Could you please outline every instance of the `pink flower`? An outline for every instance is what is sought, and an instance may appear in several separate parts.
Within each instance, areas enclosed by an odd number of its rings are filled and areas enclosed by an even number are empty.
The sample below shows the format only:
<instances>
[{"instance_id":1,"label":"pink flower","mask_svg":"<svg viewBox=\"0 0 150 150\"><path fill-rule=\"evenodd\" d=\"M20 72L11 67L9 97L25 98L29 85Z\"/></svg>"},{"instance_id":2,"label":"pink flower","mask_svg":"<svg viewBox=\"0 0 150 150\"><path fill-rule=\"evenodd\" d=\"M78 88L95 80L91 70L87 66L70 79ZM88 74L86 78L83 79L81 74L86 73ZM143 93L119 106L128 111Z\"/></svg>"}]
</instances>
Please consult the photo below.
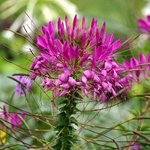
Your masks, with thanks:
<instances>
[{"instance_id":1,"label":"pink flower","mask_svg":"<svg viewBox=\"0 0 150 150\"><path fill-rule=\"evenodd\" d=\"M61 96L70 93L70 91L77 89L81 92L87 96L92 95L95 100L104 101L108 100L112 97L116 96L119 91L124 88L129 86L129 77L121 75L124 71L124 66L117 63L114 58L114 53L117 52L121 45L121 41L119 40L114 41L114 34L109 34L107 35L105 31L106 23L104 23L100 29L98 26L98 21L93 18L89 27L87 26L85 17L82 18L81 26L79 26L79 21L76 15L71 25L70 26L67 16L64 23L60 18L58 19L57 28L51 20L48 25L42 27L42 35L37 36L37 45L40 50L39 55L35 57L31 69L33 73L31 76L34 80L37 77L43 78L43 81L41 85L47 91L52 90L55 97Z\"/></svg>"},{"instance_id":2,"label":"pink flower","mask_svg":"<svg viewBox=\"0 0 150 150\"><path fill-rule=\"evenodd\" d=\"M138 61L136 58L132 57L134 58L132 58L128 61L124 62L125 70L127 70L129 73L131 77L132 75L132 80L139 82L140 78L147 78L149 77L150 69L150 54L147 54L147 56L143 55L145 54L140 53Z\"/></svg>"},{"instance_id":3,"label":"pink flower","mask_svg":"<svg viewBox=\"0 0 150 150\"><path fill-rule=\"evenodd\" d=\"M142 150L142 146L140 144L136 142L135 144L134 142L134 146L133 144L132 150Z\"/></svg>"},{"instance_id":4,"label":"pink flower","mask_svg":"<svg viewBox=\"0 0 150 150\"><path fill-rule=\"evenodd\" d=\"M31 86L31 80L28 78L24 76L16 76L16 80L18 80L18 84L16 86L15 92L19 95L20 95L24 96L26 91L27 92L30 90Z\"/></svg>"},{"instance_id":5,"label":"pink flower","mask_svg":"<svg viewBox=\"0 0 150 150\"><path fill-rule=\"evenodd\" d=\"M20 118L25 119L26 115L24 114L18 115L20 114L14 113L13 112L10 116L10 122L13 130L14 129L15 129L21 126L22 124L22 120ZM21 117L19 117L19 116L20 116Z\"/></svg>"},{"instance_id":6,"label":"pink flower","mask_svg":"<svg viewBox=\"0 0 150 150\"><path fill-rule=\"evenodd\" d=\"M16 113L11 113L7 112L6 108L7 107L3 106L3 110L1 114L0 113L0 118L4 119L6 122L7 124L8 122L11 126L13 130L14 128L14 130L18 128L22 125L22 120L26 118L26 114ZM21 118L23 119L20 119Z\"/></svg>"},{"instance_id":7,"label":"pink flower","mask_svg":"<svg viewBox=\"0 0 150 150\"><path fill-rule=\"evenodd\" d=\"M97 100L101 99L103 102L111 98L111 97L115 97L119 91L125 87L127 87L129 86L129 82L127 81L128 77L129 76L122 77L124 76L120 76L120 73L123 73L123 68L120 66L115 62L110 59L110 60L105 61L105 62L101 68L97 71L93 69L94 70L88 70L84 71L84 73L82 77L82 81L84 86L81 88L84 94L86 95L90 93L92 94L93 92L94 96L94 99Z\"/></svg>"},{"instance_id":8,"label":"pink flower","mask_svg":"<svg viewBox=\"0 0 150 150\"><path fill-rule=\"evenodd\" d=\"M138 20L138 24L142 32L146 33L150 33L150 16L149 14L145 20L144 19L140 19Z\"/></svg>"}]
</instances>

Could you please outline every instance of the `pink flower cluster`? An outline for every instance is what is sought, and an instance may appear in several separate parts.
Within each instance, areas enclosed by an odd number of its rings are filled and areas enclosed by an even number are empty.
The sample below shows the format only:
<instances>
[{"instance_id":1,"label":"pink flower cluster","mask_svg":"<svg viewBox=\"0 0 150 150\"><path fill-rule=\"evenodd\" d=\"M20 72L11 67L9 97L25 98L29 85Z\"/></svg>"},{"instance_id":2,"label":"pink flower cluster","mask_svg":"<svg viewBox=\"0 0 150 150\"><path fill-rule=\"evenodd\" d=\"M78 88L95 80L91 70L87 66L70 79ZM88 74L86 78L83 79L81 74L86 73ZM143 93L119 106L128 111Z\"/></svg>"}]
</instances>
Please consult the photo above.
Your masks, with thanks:
<instances>
[{"instance_id":1,"label":"pink flower cluster","mask_svg":"<svg viewBox=\"0 0 150 150\"><path fill-rule=\"evenodd\" d=\"M54 91L54 97L62 96L69 93L73 90L80 90L83 94L87 96L91 94L94 98L94 100L101 101L108 101L111 97L115 97L119 91L129 86L129 82L130 78L128 75L122 77L122 73L125 72L125 66L121 65L116 62L114 57L114 53L117 52L121 45L121 41L119 40L114 41L114 34L106 34L105 30L106 24L104 23L100 29L98 26L98 21L93 18L90 27L87 26L85 17L82 18L81 26L79 26L79 19L75 15L72 25L73 26L69 25L68 18L65 18L65 23L59 18L57 28L51 20L48 25L42 27L42 35L37 36L37 45L39 49L39 55L34 57L34 60L31 69L33 73L31 74L32 79L39 77L43 79L41 86L45 88L47 92L50 90Z\"/></svg>"},{"instance_id":2,"label":"pink flower cluster","mask_svg":"<svg viewBox=\"0 0 150 150\"><path fill-rule=\"evenodd\" d=\"M150 16L149 14L145 20L141 19L138 20L138 24L142 32L147 33L149 33L150 35Z\"/></svg>"},{"instance_id":3,"label":"pink flower cluster","mask_svg":"<svg viewBox=\"0 0 150 150\"><path fill-rule=\"evenodd\" d=\"M124 65L126 69L126 71L128 71L130 75L131 78L132 76L132 80L136 82L139 82L140 81L140 77L147 78L149 77L150 73L150 53L146 55L146 56L141 53L139 56L139 59L138 60L135 58L134 57L132 58L128 61L124 62Z\"/></svg>"},{"instance_id":4,"label":"pink flower cluster","mask_svg":"<svg viewBox=\"0 0 150 150\"><path fill-rule=\"evenodd\" d=\"M22 120L23 119L27 118L26 117L26 114L15 113L11 113L7 112L6 108L7 107L3 106L3 109L1 113L0 114L0 118L2 118L5 122L10 124L13 130L14 129L15 130L16 129L22 125ZM23 118L21 119L19 118Z\"/></svg>"},{"instance_id":5,"label":"pink flower cluster","mask_svg":"<svg viewBox=\"0 0 150 150\"><path fill-rule=\"evenodd\" d=\"M31 80L28 78L24 76L16 76L16 80L18 80L18 84L16 86L15 92L19 95L23 96L26 94L24 93L30 90L32 83L31 85Z\"/></svg>"}]
</instances>

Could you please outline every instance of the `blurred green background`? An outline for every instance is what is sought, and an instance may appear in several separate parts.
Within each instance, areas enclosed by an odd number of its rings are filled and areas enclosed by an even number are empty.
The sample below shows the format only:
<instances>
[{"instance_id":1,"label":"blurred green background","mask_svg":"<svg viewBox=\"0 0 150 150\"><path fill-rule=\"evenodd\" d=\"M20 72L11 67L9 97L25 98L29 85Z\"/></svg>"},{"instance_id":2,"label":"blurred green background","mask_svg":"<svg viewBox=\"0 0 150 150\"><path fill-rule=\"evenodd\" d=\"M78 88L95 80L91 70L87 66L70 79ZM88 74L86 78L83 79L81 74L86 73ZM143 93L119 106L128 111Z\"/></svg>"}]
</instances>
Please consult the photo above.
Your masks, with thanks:
<instances>
[{"instance_id":1,"label":"blurred green background","mask_svg":"<svg viewBox=\"0 0 150 150\"><path fill-rule=\"evenodd\" d=\"M46 24L51 20L57 21L58 17L64 18L67 15L71 21L75 14L78 14L79 18L83 18L81 17L85 15L89 24L93 17L99 20L99 26L105 21L107 25L107 33L114 33L116 39L120 38L123 42L129 40L127 43L126 51L118 54L118 60L121 61L130 58L131 55L137 56L140 51L147 54L150 50L150 43L146 35L140 34L137 24L137 19L145 17L146 14L150 13L150 2L147 0L0 0L0 68L0 99L5 100L9 102L12 96L14 89L16 83L8 78L6 77L16 73L29 73L28 69L31 63L33 57L29 49L34 50L36 49L32 46L31 38L36 42L36 37L41 25ZM115 107L111 110L111 114L106 111L102 114L102 118L97 117L93 122L94 124L98 125L100 121L103 125L112 125L119 122L127 119L137 115L141 112L144 104L135 97L135 101L127 102L119 107ZM143 93L149 91L149 83L145 83L140 85L135 85L134 94L132 92L131 95L133 95L136 93ZM92 118L96 113L87 112L83 115L81 111L81 124L86 122L87 116L88 114ZM45 98L44 94L39 97L35 94L41 90L35 88L35 90L34 101L31 96L30 95L31 105L36 99L39 102L42 96ZM13 103L18 107L26 107L23 98L15 97L16 101L20 100L18 101L21 103ZM44 111L49 112L49 101L45 101L47 103L39 108ZM88 131L84 131L84 135L87 137L93 136ZM129 127L134 130L136 125L135 126L135 122ZM127 127L123 125L119 127L127 131ZM94 149L93 145L87 144L89 149ZM113 133L109 132L115 136L119 133ZM146 122L145 129L149 128ZM87 108L92 108L93 110L93 105L91 105ZM34 109L38 109L38 107L33 105ZM32 124L32 128L34 124L31 120ZM81 108L84 108L84 104Z\"/></svg>"}]
</instances>

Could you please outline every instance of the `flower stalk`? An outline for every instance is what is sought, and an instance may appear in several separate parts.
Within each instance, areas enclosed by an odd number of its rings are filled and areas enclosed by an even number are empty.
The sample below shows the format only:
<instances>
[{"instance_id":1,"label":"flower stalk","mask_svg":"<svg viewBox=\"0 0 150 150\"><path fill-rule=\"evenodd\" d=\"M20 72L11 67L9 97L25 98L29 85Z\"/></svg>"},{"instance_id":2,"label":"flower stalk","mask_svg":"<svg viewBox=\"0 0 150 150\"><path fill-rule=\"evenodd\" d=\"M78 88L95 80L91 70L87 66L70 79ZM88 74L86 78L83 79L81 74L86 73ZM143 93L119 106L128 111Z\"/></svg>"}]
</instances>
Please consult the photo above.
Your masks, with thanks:
<instances>
[{"instance_id":1,"label":"flower stalk","mask_svg":"<svg viewBox=\"0 0 150 150\"><path fill-rule=\"evenodd\" d=\"M135 133L137 133L140 131L140 130L144 120L138 120L137 123L137 127L136 132L133 132L136 134L133 134L132 139L131 137L131 142L127 143L127 147L126 150L132 150L132 145L136 144L137 140L138 142L139 136L139 135ZM144 110L142 112L140 116L141 116L141 117L146 115L150 108L150 100L149 98L145 104Z\"/></svg>"},{"instance_id":2,"label":"flower stalk","mask_svg":"<svg viewBox=\"0 0 150 150\"><path fill-rule=\"evenodd\" d=\"M70 150L72 147L73 146L72 143L76 143L77 141L77 137L75 133L76 129L75 130L75 126L79 126L78 125L77 121L74 116L76 114L77 110L76 106L77 102L77 97L80 96L76 93L71 92L71 94L66 95L61 98L61 103L59 105L59 109L60 113L57 115L58 121L57 119L57 124L55 129L57 132L57 140L54 146L52 147L56 150Z\"/></svg>"}]
</instances>

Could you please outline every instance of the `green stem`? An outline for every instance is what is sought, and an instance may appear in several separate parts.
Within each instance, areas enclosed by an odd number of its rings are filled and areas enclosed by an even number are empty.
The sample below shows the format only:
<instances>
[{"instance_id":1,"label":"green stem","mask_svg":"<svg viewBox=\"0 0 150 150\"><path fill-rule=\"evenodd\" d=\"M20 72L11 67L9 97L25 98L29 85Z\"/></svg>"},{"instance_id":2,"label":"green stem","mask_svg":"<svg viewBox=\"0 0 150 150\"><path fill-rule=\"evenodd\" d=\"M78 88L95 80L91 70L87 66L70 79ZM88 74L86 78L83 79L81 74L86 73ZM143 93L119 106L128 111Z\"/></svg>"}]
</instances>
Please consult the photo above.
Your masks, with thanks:
<instances>
[{"instance_id":1,"label":"green stem","mask_svg":"<svg viewBox=\"0 0 150 150\"><path fill-rule=\"evenodd\" d=\"M57 116L58 119L57 122L55 130L57 131L57 139L56 144L52 147L56 150L71 150L72 146L73 147L72 143L76 144L75 143L77 142L77 138L75 134L75 130L74 126L78 126L77 121L74 117L73 115L76 114L77 110L76 106L77 100L75 99L79 96L78 95L77 93L73 94L73 93L70 95L68 95L61 98L61 104L59 104L59 108L60 112Z\"/></svg>"},{"instance_id":2,"label":"green stem","mask_svg":"<svg viewBox=\"0 0 150 150\"><path fill-rule=\"evenodd\" d=\"M131 139L131 142L128 143L127 146L126 150L130 150L133 148L129 145L134 145L134 144L138 139L140 137L138 132L140 131L142 124L144 121L145 120L138 120L137 123L137 128L135 132L134 130L134 133ZM145 104L144 110L143 111L140 115L140 117L145 116L149 110L150 108L150 100L149 98Z\"/></svg>"}]
</instances>

